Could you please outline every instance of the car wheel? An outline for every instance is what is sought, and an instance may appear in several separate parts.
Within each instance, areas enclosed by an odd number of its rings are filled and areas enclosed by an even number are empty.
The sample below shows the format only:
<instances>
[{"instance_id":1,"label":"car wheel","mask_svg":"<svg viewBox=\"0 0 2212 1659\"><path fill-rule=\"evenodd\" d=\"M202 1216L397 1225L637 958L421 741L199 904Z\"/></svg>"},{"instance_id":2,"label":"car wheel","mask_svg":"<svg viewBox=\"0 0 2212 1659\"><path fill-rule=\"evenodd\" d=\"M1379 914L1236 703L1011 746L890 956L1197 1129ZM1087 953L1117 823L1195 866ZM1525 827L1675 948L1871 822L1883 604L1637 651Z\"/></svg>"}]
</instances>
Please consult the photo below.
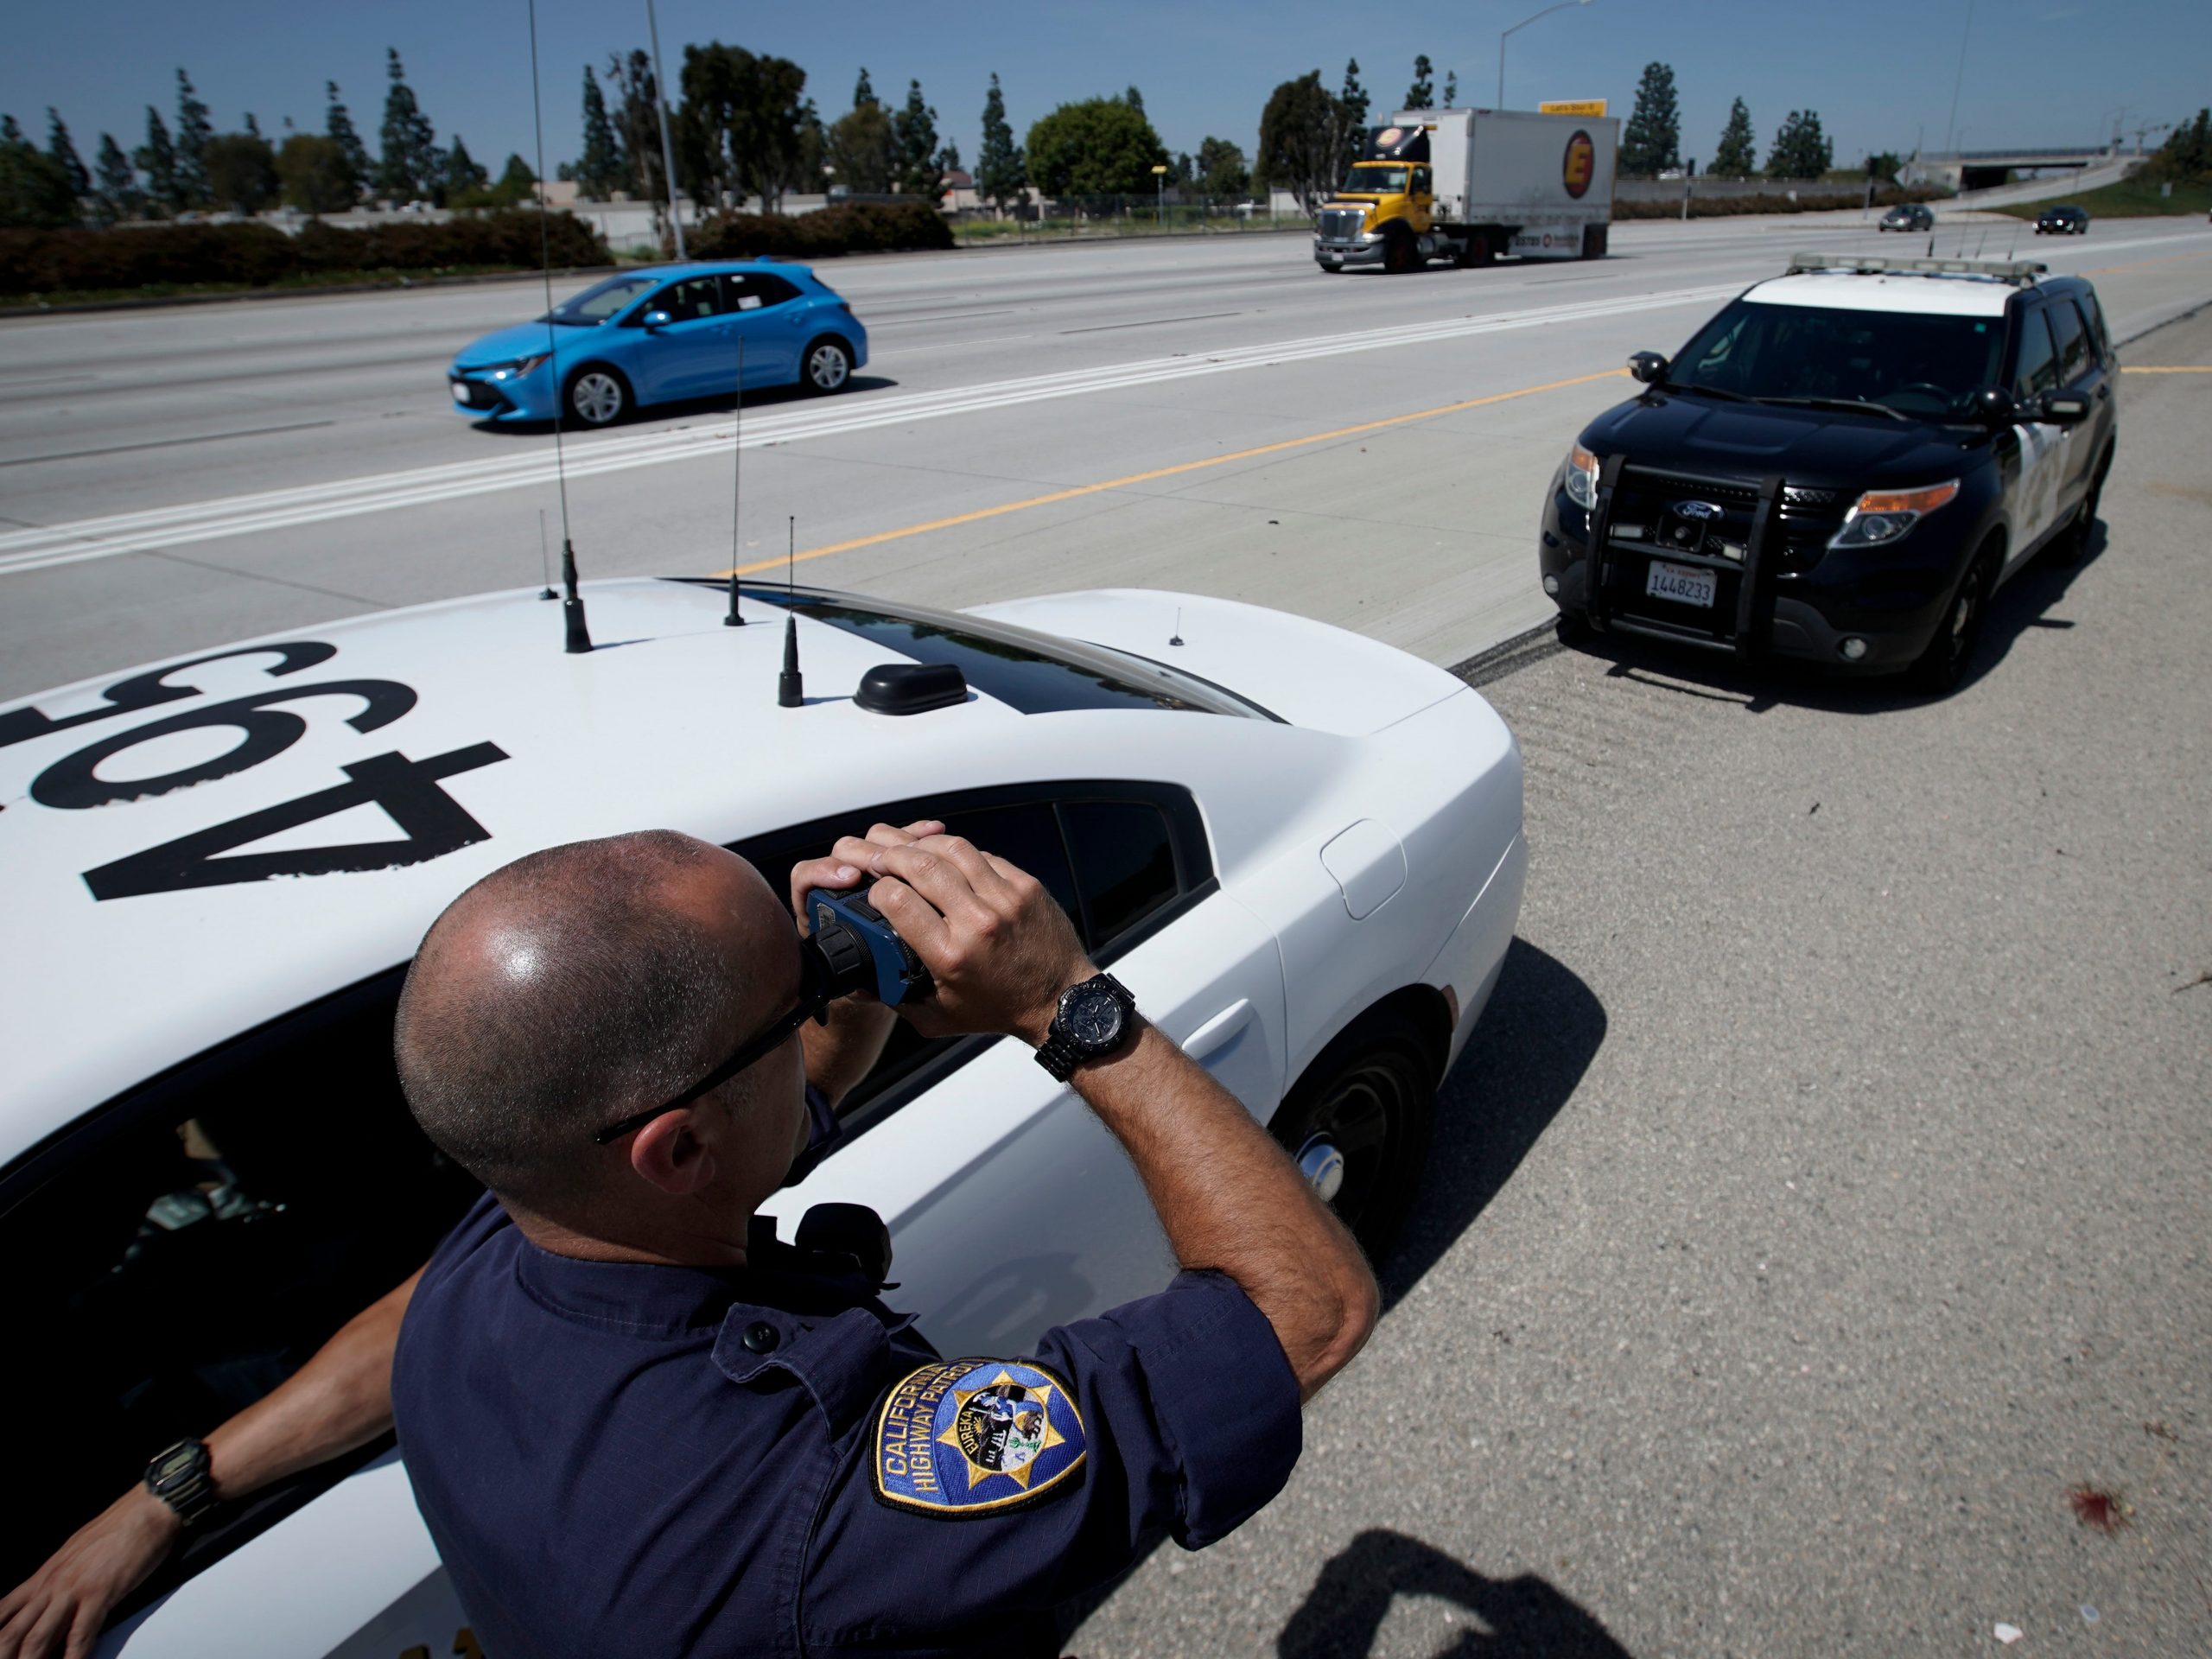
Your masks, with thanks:
<instances>
[{"instance_id":1,"label":"car wheel","mask_svg":"<svg viewBox=\"0 0 2212 1659\"><path fill-rule=\"evenodd\" d=\"M631 407L632 393L626 379L618 371L595 364L581 369L571 378L567 389L568 406L577 420L586 426L596 428L609 426L620 420Z\"/></svg>"},{"instance_id":2,"label":"car wheel","mask_svg":"<svg viewBox=\"0 0 2212 1659\"><path fill-rule=\"evenodd\" d=\"M1996 572L1997 548L1992 543L1980 552L1957 589L1942 622L1926 650L1907 671L1907 679L1914 690L1930 696L1944 696L1956 689L1974 656Z\"/></svg>"},{"instance_id":3,"label":"car wheel","mask_svg":"<svg viewBox=\"0 0 2212 1659\"><path fill-rule=\"evenodd\" d=\"M1404 1220L1425 1162L1434 1099L1434 1063L1409 1022L1394 1016L1376 1024L1354 1027L1324 1052L1283 1103L1269 1128L1370 1257L1378 1260Z\"/></svg>"},{"instance_id":4,"label":"car wheel","mask_svg":"<svg viewBox=\"0 0 2212 1659\"><path fill-rule=\"evenodd\" d=\"M2050 550L2051 563L2061 565L2072 565L2084 556L2096 522L2103 485L2113 460L2113 449L2109 444L2101 455L2093 472L2089 487L2066 531L2052 541Z\"/></svg>"},{"instance_id":5,"label":"car wheel","mask_svg":"<svg viewBox=\"0 0 2212 1659\"><path fill-rule=\"evenodd\" d=\"M1561 645L1573 645L1580 644L1590 636L1592 630L1586 612L1576 609L1560 608L1554 623L1555 637Z\"/></svg>"},{"instance_id":6,"label":"car wheel","mask_svg":"<svg viewBox=\"0 0 2212 1659\"><path fill-rule=\"evenodd\" d=\"M853 368L851 349L841 340L828 335L811 341L803 355L801 385L809 393L825 395L842 390L849 384Z\"/></svg>"}]
</instances>

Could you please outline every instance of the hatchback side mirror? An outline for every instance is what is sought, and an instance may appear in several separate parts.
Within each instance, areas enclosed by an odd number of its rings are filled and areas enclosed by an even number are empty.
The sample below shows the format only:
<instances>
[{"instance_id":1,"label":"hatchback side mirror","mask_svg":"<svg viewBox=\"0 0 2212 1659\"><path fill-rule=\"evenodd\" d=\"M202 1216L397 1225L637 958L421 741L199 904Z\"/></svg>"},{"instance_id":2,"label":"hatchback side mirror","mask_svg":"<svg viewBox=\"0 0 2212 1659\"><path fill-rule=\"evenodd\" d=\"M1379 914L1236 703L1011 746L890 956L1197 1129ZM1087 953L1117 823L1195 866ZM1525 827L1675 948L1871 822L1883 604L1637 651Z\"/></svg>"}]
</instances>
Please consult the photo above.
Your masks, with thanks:
<instances>
[{"instance_id":1,"label":"hatchback side mirror","mask_svg":"<svg viewBox=\"0 0 2212 1659\"><path fill-rule=\"evenodd\" d=\"M1655 385L1663 381L1670 364L1665 356L1653 352L1643 351L1630 354L1627 365L1632 378L1643 384Z\"/></svg>"},{"instance_id":2,"label":"hatchback side mirror","mask_svg":"<svg viewBox=\"0 0 2212 1659\"><path fill-rule=\"evenodd\" d=\"M646 312L642 319L643 327L650 331L670 326L673 320L670 314L664 310L656 309Z\"/></svg>"},{"instance_id":3,"label":"hatchback side mirror","mask_svg":"<svg viewBox=\"0 0 2212 1659\"><path fill-rule=\"evenodd\" d=\"M2018 418L2018 406L2011 393L2004 388L1993 386L1983 389L1974 397L1974 407L1979 416L1993 427L2012 424Z\"/></svg>"},{"instance_id":4,"label":"hatchback side mirror","mask_svg":"<svg viewBox=\"0 0 2212 1659\"><path fill-rule=\"evenodd\" d=\"M2036 412L2038 421L2062 426L2075 425L2088 419L2090 412L2089 400L2080 394L2059 391L2045 392L2038 401Z\"/></svg>"}]
</instances>

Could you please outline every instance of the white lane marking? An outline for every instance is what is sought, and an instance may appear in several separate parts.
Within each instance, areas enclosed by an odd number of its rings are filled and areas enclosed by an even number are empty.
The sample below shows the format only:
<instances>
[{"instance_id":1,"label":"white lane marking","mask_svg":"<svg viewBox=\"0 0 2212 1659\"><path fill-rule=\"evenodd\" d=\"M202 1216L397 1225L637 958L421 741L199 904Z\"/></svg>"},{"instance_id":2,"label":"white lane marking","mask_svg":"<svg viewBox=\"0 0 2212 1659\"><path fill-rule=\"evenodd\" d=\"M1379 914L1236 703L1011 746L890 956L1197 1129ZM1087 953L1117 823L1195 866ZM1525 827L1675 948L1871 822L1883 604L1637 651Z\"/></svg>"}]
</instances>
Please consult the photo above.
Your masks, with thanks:
<instances>
[{"instance_id":1,"label":"white lane marking","mask_svg":"<svg viewBox=\"0 0 2212 1659\"><path fill-rule=\"evenodd\" d=\"M1135 361L1084 370L753 416L747 423L741 447L751 448L1245 369L1711 302L1737 294L1745 284L1732 283ZM556 474L548 449L94 518L0 535L0 575L423 505L553 481ZM728 450L733 427L725 423L571 443L567 474L575 478L666 463Z\"/></svg>"}]
</instances>

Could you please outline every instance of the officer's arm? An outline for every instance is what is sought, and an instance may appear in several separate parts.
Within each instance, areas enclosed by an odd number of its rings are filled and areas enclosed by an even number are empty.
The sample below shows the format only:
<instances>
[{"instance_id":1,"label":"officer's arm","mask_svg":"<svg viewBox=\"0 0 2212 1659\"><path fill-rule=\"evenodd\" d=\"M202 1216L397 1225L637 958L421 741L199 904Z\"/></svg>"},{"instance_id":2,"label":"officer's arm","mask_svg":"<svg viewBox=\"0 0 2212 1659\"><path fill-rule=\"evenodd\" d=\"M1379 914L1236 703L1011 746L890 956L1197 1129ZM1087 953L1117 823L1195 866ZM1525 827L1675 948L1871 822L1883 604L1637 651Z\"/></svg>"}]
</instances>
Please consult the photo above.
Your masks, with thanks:
<instances>
[{"instance_id":1,"label":"officer's arm","mask_svg":"<svg viewBox=\"0 0 2212 1659\"><path fill-rule=\"evenodd\" d=\"M353 1451L387 1431L391 1425L391 1379L392 1357L402 1319L421 1270L346 1324L289 1380L205 1437L219 1497L233 1501L283 1478ZM30 1579L0 1599L0 1659L79 1658L89 1652L109 1613L166 1558L183 1530L174 1511L140 1486L126 1493L71 1537Z\"/></svg>"},{"instance_id":2,"label":"officer's arm","mask_svg":"<svg viewBox=\"0 0 2212 1659\"><path fill-rule=\"evenodd\" d=\"M1308 1398L1363 1346L1379 1314L1379 1290L1358 1248L1274 1141L1232 1096L1148 1023L1131 1045L1075 1072L1074 1085L1130 1154L1179 1262L1187 1269L1216 1269L1237 1283L1272 1326L1304 1396ZM938 836L861 854L879 880L869 897L931 970L938 988L909 1017L924 1031L1001 1031L1038 1046L1046 1040L1061 990L1094 974L1065 916L1034 878L955 837Z\"/></svg>"},{"instance_id":3,"label":"officer's arm","mask_svg":"<svg viewBox=\"0 0 2212 1659\"><path fill-rule=\"evenodd\" d=\"M801 1029L807 1080L828 1099L833 1111L876 1065L896 1020L891 1011L871 1000L849 996L831 1005L826 1025L809 1024ZM842 837L828 857L795 864L790 877L790 901L801 933L810 931L805 896L813 888L844 891L859 885L864 872L855 858L864 858L876 848L906 844L944 829L939 821L927 820L900 828L882 823L873 826L866 837Z\"/></svg>"}]
</instances>

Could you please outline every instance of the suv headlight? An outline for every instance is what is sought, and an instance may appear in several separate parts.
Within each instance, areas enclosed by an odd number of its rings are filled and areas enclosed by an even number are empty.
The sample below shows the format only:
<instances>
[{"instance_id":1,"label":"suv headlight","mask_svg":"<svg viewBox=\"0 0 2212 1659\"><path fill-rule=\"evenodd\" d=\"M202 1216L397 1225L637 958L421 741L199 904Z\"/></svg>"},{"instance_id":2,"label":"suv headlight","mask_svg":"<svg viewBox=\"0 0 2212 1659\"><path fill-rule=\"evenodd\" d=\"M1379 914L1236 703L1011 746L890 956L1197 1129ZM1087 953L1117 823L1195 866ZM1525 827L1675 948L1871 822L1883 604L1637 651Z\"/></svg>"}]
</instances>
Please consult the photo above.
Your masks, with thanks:
<instances>
[{"instance_id":1,"label":"suv headlight","mask_svg":"<svg viewBox=\"0 0 2212 1659\"><path fill-rule=\"evenodd\" d=\"M488 370L489 377L494 380L505 380L519 378L527 374L546 360L550 353L542 353L493 366Z\"/></svg>"},{"instance_id":2,"label":"suv headlight","mask_svg":"<svg viewBox=\"0 0 2212 1659\"><path fill-rule=\"evenodd\" d=\"M1909 491L1871 491L1862 493L1850 511L1841 529L1830 541L1829 547L1838 549L1880 545L1900 540L1923 517L1951 501L1960 493L1960 480L1956 480Z\"/></svg>"},{"instance_id":3,"label":"suv headlight","mask_svg":"<svg viewBox=\"0 0 2212 1659\"><path fill-rule=\"evenodd\" d=\"M1594 508L1599 480L1600 463L1598 458L1578 442L1570 448L1563 486L1569 499L1587 512Z\"/></svg>"}]
</instances>

